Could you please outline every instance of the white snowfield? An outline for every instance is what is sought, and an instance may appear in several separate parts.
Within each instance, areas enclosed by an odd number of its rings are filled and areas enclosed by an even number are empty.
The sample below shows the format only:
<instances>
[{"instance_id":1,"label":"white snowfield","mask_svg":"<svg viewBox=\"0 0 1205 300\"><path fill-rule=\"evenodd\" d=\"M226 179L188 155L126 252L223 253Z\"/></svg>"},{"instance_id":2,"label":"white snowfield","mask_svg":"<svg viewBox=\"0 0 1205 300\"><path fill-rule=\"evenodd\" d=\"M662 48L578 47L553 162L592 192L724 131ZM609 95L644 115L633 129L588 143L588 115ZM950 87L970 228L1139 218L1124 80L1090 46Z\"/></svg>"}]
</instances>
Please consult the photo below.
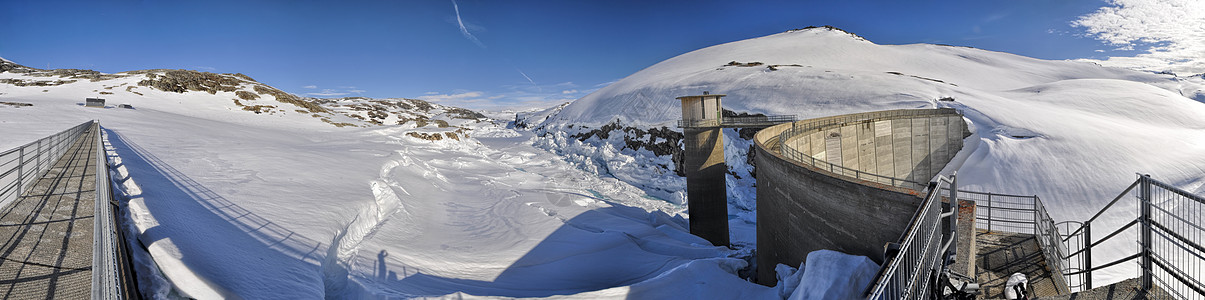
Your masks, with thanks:
<instances>
[{"instance_id":1,"label":"white snowfield","mask_svg":"<svg viewBox=\"0 0 1205 300\"><path fill-rule=\"evenodd\" d=\"M0 106L0 146L10 148L91 119L100 119L104 127L116 183L126 198L132 232L146 252L137 255L143 288L157 298L333 299L504 297L633 298L769 298L777 291L742 280L736 273L748 265L737 251L715 246L687 233L684 207L653 198L622 181L581 171L555 155L530 146L531 132L517 132L491 122L445 119L450 125L467 127L469 135L432 141L407 135L456 132L454 127L385 126L368 128L337 128L305 114L287 113L299 108L277 102L285 113L259 114L241 110L231 102L234 93L172 93L140 88L142 96L107 86L136 84L140 76L93 82L87 80L51 87L6 85L0 101L28 103L34 106ZM82 99L98 95L93 90L107 91L107 108L84 108ZM0 72L0 79L25 75ZM135 109L113 107L124 102Z\"/></svg>"},{"instance_id":2,"label":"white snowfield","mask_svg":"<svg viewBox=\"0 0 1205 300\"><path fill-rule=\"evenodd\" d=\"M1136 179L1136 173L1147 174L1197 194L1205 194L1205 103L1205 82L1201 75L1182 77L1098 66L1093 63L1043 60L978 49L924 44L904 45L878 45L842 31L818 27L723 44L687 53L658 63L577 100L543 122L547 149L560 153L581 153L583 149L621 148L623 137L612 136L610 141L591 138L582 146L555 142L587 125L592 129L617 120L621 125L643 128L666 126L672 128L680 117L680 104L676 97L708 92L727 95L722 105L732 111L774 115L796 115L801 119L886 109L952 107L964 113L974 135L965 140L965 148L945 172L957 171L960 189L1040 196L1056 221L1085 221ZM748 184L731 185L749 177L743 155L747 143L734 145L736 131L726 130L727 152L743 152L726 158L731 171L744 179L730 177L729 210L745 222L732 222L735 243L751 243L737 234L753 222L753 201ZM641 169L623 162L649 160L650 153L626 150L618 156L570 159L588 170L600 165L620 165L628 169ZM1113 210L1131 214L1109 214L1093 226L1098 237L1133 219L1136 209L1131 201ZM1095 262L1107 262L1135 249L1134 236L1121 236L1105 247L1116 251L1095 250ZM1095 274L1096 285L1135 276L1134 267L1130 264ZM670 174L663 180L682 184L683 180ZM640 186L655 195L657 186Z\"/></svg>"}]
</instances>

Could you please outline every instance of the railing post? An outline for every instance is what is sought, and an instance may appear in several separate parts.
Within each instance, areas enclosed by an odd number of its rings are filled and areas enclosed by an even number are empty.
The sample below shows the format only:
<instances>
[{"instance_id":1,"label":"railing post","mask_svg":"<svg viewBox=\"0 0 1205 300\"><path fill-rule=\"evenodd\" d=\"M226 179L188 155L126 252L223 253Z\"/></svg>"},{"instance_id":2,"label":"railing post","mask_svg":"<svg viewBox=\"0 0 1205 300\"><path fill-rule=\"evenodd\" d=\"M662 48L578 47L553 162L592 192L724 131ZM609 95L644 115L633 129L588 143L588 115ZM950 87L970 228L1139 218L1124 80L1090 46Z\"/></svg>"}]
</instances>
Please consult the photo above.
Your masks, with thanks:
<instances>
[{"instance_id":1,"label":"railing post","mask_svg":"<svg viewBox=\"0 0 1205 300\"><path fill-rule=\"evenodd\" d=\"M1039 219L1038 209L1036 201L1033 202L1031 202L1031 209L1030 211L1032 215L1030 219L1033 220L1033 225L1031 229L1032 230L1031 234L1033 234L1036 238L1041 236L1038 230L1039 226L1040 218Z\"/></svg>"},{"instance_id":2,"label":"railing post","mask_svg":"<svg viewBox=\"0 0 1205 300\"><path fill-rule=\"evenodd\" d=\"M992 204L992 194L988 192L987 197L987 210L986 208L987 214L987 231L990 232L992 231L992 225L993 221L992 216L992 212L994 208Z\"/></svg>"},{"instance_id":3,"label":"railing post","mask_svg":"<svg viewBox=\"0 0 1205 300\"><path fill-rule=\"evenodd\" d=\"M34 177L41 173L42 169L42 154L43 150L41 146L42 144L42 140L38 140L35 147L36 147L34 155L35 155L34 160ZM35 181L38 178L34 178Z\"/></svg>"},{"instance_id":4,"label":"railing post","mask_svg":"<svg viewBox=\"0 0 1205 300\"><path fill-rule=\"evenodd\" d=\"M18 169L17 194L18 199L23 192L24 188L24 165L25 161L24 159L25 147L21 147L19 150L19 155L17 167Z\"/></svg>"},{"instance_id":5,"label":"railing post","mask_svg":"<svg viewBox=\"0 0 1205 300\"><path fill-rule=\"evenodd\" d=\"M955 240L957 232L958 209L957 186L957 172L955 171L950 178L949 209L950 207L952 213L948 218L950 243L955 243ZM950 253L943 253L943 263L949 257ZM934 188L940 189L940 185ZM940 191L938 190L938 195L940 195Z\"/></svg>"},{"instance_id":6,"label":"railing post","mask_svg":"<svg viewBox=\"0 0 1205 300\"><path fill-rule=\"evenodd\" d=\"M1139 178L1140 184L1140 205L1140 222L1141 226L1140 233L1140 268L1141 272L1140 277L1140 286L1142 291L1150 291L1152 284L1151 239L1152 232L1151 215L1151 184L1149 175L1143 175Z\"/></svg>"},{"instance_id":7,"label":"railing post","mask_svg":"<svg viewBox=\"0 0 1205 300\"><path fill-rule=\"evenodd\" d=\"M1091 236L1091 223L1088 222L1083 225L1084 236L1081 246L1086 248L1082 255L1085 255L1083 259L1083 268L1086 270L1092 270L1092 254L1091 245L1092 241ZM1088 271L1084 273L1086 288L1082 289L1085 290L1092 289L1092 272Z\"/></svg>"}]
</instances>

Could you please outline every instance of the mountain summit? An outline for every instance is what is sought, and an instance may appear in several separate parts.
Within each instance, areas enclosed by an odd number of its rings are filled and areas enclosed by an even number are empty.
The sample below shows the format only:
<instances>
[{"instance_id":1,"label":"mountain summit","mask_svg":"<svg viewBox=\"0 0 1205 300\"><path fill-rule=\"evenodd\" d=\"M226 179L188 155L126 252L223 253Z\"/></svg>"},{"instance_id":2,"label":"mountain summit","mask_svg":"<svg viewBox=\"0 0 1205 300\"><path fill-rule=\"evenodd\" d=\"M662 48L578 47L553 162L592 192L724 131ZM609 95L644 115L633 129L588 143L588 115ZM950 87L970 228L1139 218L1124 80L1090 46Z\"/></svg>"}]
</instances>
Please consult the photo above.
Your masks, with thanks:
<instances>
[{"instance_id":1,"label":"mountain summit","mask_svg":"<svg viewBox=\"0 0 1205 300\"><path fill-rule=\"evenodd\" d=\"M699 94L703 91L729 94L724 103L730 110L771 114L795 114L805 118L863 111L902 108L931 107L937 99L967 93L994 93L1073 79L1112 79L1142 83L1205 102L1205 80L1106 67L1084 62L1044 60L974 48L928 44L880 45L834 27L812 27L708 47L668 59L635 73L574 102L550 120L599 125L618 119L625 124L655 126L668 125L680 116L673 99L678 96Z\"/></svg>"}]
</instances>

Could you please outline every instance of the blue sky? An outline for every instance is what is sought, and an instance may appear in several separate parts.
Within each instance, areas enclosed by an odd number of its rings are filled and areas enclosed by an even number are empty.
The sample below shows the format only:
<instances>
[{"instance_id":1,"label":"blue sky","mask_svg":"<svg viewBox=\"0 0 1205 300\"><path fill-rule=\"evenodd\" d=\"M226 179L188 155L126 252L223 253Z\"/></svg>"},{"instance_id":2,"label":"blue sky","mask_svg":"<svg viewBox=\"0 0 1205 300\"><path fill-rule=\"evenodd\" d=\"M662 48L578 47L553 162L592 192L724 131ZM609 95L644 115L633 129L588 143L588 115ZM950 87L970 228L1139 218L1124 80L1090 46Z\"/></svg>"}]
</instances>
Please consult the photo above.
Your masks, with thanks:
<instances>
[{"instance_id":1,"label":"blue sky","mask_svg":"<svg viewBox=\"0 0 1205 300\"><path fill-rule=\"evenodd\" d=\"M318 97L358 96L419 98L472 108L533 107L568 101L660 61L699 48L815 25L832 25L857 34L879 44L938 43L974 47L1046 59L1133 57L1176 45L1178 33L1171 29L1170 37L1118 36L1117 21L1105 18L1095 23L1083 21L1110 8L1126 9L1135 0L1091 1L707 1L228 1L0 1L0 57L38 68L79 68L110 72L155 68L189 69L226 73L239 72L292 93ZM1113 17L1129 19L1122 10Z\"/></svg>"}]
</instances>

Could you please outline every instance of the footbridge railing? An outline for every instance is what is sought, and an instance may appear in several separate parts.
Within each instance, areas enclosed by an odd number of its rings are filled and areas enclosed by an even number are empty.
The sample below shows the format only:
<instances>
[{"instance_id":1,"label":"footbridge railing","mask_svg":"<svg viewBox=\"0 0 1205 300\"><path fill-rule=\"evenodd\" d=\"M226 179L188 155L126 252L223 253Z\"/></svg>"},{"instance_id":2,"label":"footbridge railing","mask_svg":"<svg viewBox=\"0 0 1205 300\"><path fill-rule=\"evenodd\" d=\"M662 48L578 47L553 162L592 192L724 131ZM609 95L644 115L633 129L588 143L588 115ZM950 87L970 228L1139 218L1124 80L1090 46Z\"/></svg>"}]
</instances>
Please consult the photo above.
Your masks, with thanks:
<instances>
[{"instance_id":1,"label":"footbridge railing","mask_svg":"<svg viewBox=\"0 0 1205 300\"><path fill-rule=\"evenodd\" d=\"M0 153L0 207L4 207L19 198L52 168L76 142L95 143L96 152L82 155L94 155L95 163L95 189L93 228L91 299L139 299L140 296L134 284L135 280L128 265L128 259L116 224L117 216L116 212L117 204L111 196L111 184L106 154L98 121L88 121L68 129L27 144ZM80 140L90 128L95 134L95 139Z\"/></svg>"},{"instance_id":2,"label":"footbridge railing","mask_svg":"<svg viewBox=\"0 0 1205 300\"><path fill-rule=\"evenodd\" d=\"M1147 175L1139 175L1138 179L1091 218L1063 238L1066 245L1078 245L1074 252L1069 254L1067 258L1080 261L1085 268L1074 273L1083 274L1087 289L1092 287L1092 272L1117 266L1134 260L1138 265L1138 277L1141 290L1152 294L1157 289L1160 294L1181 299L1205 299L1205 285L1202 281L1205 276L1205 226L1205 197L1191 193L1154 179ZM1097 240L1093 239L1093 228L1097 219L1123 200L1136 201L1136 218ZM1138 236L1136 252L1131 255L1101 264L1092 263L1093 248L1102 247L1102 243L1127 232Z\"/></svg>"},{"instance_id":3,"label":"footbridge railing","mask_svg":"<svg viewBox=\"0 0 1205 300\"><path fill-rule=\"evenodd\" d=\"M92 279L92 285L91 298L108 300L125 299L141 299L130 264L130 256L121 230L117 222L119 218L119 204L112 195L112 182L110 178L110 170L101 127L98 120L93 128L96 132L95 136L96 150L96 167L95 186L96 194L94 208Z\"/></svg>"},{"instance_id":4,"label":"footbridge railing","mask_svg":"<svg viewBox=\"0 0 1205 300\"><path fill-rule=\"evenodd\" d=\"M943 254L947 254L954 232L942 232L942 218L956 213L941 213L942 195L948 194L952 204L959 198L976 201L976 228L1032 234L1039 243L1047 262L1063 273L1061 278L1075 292L1093 288L1092 272L1115 267L1129 261L1138 264L1137 276L1141 291L1154 298L1205 299L1205 215L1205 197L1188 192L1141 174L1138 179L1086 222L1054 222L1039 197L963 191L957 191L954 181L941 177L933 184L898 245L898 252L889 250L888 259L867 292L868 299L921 299L931 297L937 276L949 263ZM1093 239L1093 224L1122 200L1136 200L1136 218L1098 239ZM1103 243L1128 232L1138 235L1136 252L1131 255L1100 264L1092 263L1092 251Z\"/></svg>"},{"instance_id":5,"label":"footbridge railing","mask_svg":"<svg viewBox=\"0 0 1205 300\"><path fill-rule=\"evenodd\" d=\"M1052 269L1063 273L1062 276L1052 276L1057 285L1067 286L1074 292L1082 288L1084 280L1079 274L1066 275L1080 270L1080 264L1067 258L1068 245L1063 242L1065 230L1071 222L1056 223L1050 216L1039 196L1014 195L960 190L958 194L961 200L970 200L975 202L976 222L976 229L1028 234L1032 234L1039 245L1047 263L1051 265Z\"/></svg>"},{"instance_id":6,"label":"footbridge railing","mask_svg":"<svg viewBox=\"0 0 1205 300\"><path fill-rule=\"evenodd\" d=\"M775 115L769 116L760 115L756 116L723 116L718 119L692 119L688 120L684 119L678 121L678 127L682 128L699 127L761 127L779 124L781 123L792 122L796 120L796 115Z\"/></svg>"},{"instance_id":7,"label":"footbridge railing","mask_svg":"<svg viewBox=\"0 0 1205 300\"><path fill-rule=\"evenodd\" d=\"M879 274L867 290L867 298L872 300L887 299L928 299L937 275L949 262L947 259L950 246L954 240L954 231L942 232L942 217L950 217L950 228L954 228L956 215L952 212L942 214L943 193L954 204L958 195L955 181L940 175L937 181L930 184L928 193L898 244L898 251L890 251Z\"/></svg>"},{"instance_id":8,"label":"footbridge railing","mask_svg":"<svg viewBox=\"0 0 1205 300\"><path fill-rule=\"evenodd\" d=\"M7 205L18 198L32 185L48 171L65 153L76 140L86 131L93 121L88 121L38 140L0 153L0 207Z\"/></svg>"}]
</instances>

